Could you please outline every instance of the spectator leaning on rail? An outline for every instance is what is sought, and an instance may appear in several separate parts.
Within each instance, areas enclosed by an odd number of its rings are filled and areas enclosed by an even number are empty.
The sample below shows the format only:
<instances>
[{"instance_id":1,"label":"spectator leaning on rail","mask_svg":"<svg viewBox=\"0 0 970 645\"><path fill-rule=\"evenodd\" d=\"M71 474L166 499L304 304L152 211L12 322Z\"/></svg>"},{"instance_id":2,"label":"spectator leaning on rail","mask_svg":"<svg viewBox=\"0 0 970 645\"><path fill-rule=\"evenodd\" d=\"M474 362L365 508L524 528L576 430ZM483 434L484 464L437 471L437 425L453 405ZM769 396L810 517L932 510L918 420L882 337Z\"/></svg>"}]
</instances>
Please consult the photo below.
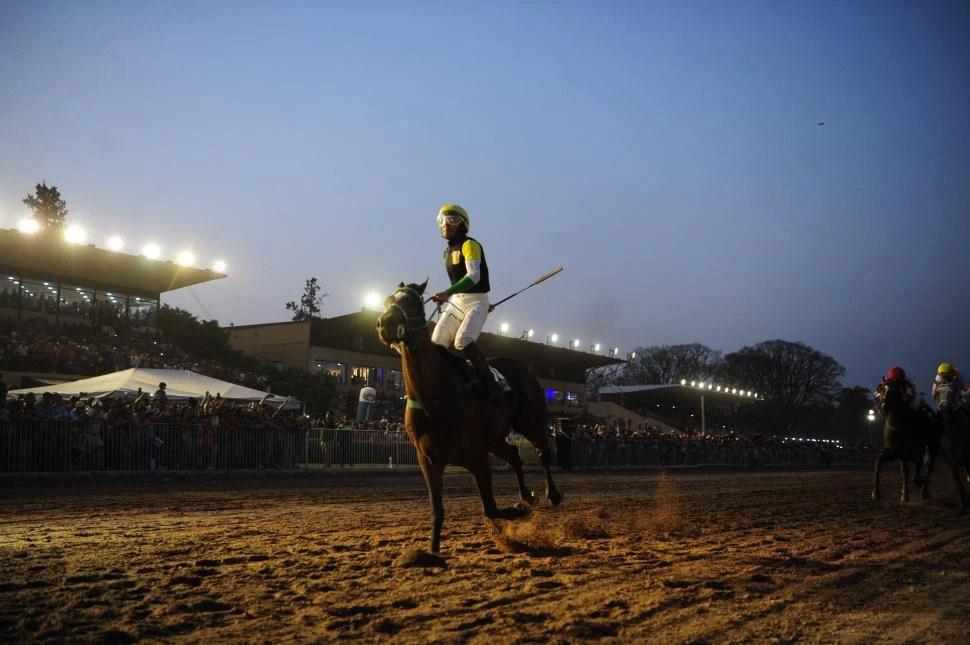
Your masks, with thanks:
<instances>
[{"instance_id":1,"label":"spectator leaning on rail","mask_svg":"<svg viewBox=\"0 0 970 645\"><path fill-rule=\"evenodd\" d=\"M449 348L453 345L472 364L485 392L489 399L495 399L502 391L496 383L484 356L476 344L489 312L489 271L482 245L476 240L468 236L470 225L468 213L460 205L448 204L441 207L437 220L442 236L448 243L444 253L445 266L451 285L448 289L434 294L431 299L438 305L449 303L441 315L432 335L432 341Z\"/></svg>"}]
</instances>

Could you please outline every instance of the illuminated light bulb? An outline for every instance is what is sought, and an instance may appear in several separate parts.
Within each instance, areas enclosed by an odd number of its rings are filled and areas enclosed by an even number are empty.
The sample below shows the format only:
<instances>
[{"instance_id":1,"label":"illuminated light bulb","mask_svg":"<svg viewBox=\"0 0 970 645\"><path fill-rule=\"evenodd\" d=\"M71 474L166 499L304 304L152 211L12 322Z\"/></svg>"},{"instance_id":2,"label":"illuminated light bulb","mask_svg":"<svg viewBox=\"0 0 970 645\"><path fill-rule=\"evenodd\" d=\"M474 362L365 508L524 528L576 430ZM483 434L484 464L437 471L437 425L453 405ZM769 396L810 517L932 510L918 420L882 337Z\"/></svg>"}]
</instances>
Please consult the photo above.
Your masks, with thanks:
<instances>
[{"instance_id":1,"label":"illuminated light bulb","mask_svg":"<svg viewBox=\"0 0 970 645\"><path fill-rule=\"evenodd\" d=\"M21 233L28 234L33 234L37 232L40 227L39 223L35 219L31 218L24 218L19 223L18 228Z\"/></svg>"},{"instance_id":2,"label":"illuminated light bulb","mask_svg":"<svg viewBox=\"0 0 970 645\"><path fill-rule=\"evenodd\" d=\"M74 244L79 244L83 243L86 237L85 231L79 226L75 225L72 225L67 227L64 234L64 239L68 242Z\"/></svg>"}]
</instances>

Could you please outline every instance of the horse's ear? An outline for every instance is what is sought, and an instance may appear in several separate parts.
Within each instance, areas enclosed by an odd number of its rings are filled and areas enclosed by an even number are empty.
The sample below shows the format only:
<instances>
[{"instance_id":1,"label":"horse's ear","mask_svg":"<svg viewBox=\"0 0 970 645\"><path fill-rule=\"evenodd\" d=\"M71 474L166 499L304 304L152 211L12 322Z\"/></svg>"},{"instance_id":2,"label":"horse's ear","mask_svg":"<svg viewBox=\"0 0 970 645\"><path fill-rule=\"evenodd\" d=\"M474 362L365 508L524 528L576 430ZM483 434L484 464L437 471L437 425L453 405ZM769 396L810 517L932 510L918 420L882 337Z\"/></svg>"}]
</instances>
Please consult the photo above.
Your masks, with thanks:
<instances>
[{"instance_id":1,"label":"horse's ear","mask_svg":"<svg viewBox=\"0 0 970 645\"><path fill-rule=\"evenodd\" d=\"M427 279L422 283L418 285L417 284L416 290L417 290L419 294L423 295L424 292L426 288L429 278L425 278Z\"/></svg>"},{"instance_id":2,"label":"horse's ear","mask_svg":"<svg viewBox=\"0 0 970 645\"><path fill-rule=\"evenodd\" d=\"M398 288L401 289L405 288L405 284L403 281L399 283Z\"/></svg>"}]
</instances>

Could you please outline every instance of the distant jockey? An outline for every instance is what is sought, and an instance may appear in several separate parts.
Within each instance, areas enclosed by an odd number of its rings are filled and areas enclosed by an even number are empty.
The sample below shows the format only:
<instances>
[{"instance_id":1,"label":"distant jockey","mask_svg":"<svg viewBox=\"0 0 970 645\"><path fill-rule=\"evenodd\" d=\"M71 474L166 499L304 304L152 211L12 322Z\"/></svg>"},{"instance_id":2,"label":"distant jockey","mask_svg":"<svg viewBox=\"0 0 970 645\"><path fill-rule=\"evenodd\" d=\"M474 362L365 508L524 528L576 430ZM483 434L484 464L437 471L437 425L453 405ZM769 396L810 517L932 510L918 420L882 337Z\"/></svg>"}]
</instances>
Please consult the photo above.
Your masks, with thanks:
<instances>
[{"instance_id":1,"label":"distant jockey","mask_svg":"<svg viewBox=\"0 0 970 645\"><path fill-rule=\"evenodd\" d=\"M904 400L914 412L922 408L924 404L921 393L917 390L911 380L907 378L904 369L898 366L893 366L881 381L875 392L875 397L880 414L885 414L883 401L887 387L895 383L900 385L902 390Z\"/></svg>"},{"instance_id":2,"label":"distant jockey","mask_svg":"<svg viewBox=\"0 0 970 645\"><path fill-rule=\"evenodd\" d=\"M960 399L959 404L964 407L970 399L970 389L963 381L959 370L950 363L944 362L939 365L937 371L932 388L932 393L935 398L939 387L945 384L953 387L960 392Z\"/></svg>"}]
</instances>

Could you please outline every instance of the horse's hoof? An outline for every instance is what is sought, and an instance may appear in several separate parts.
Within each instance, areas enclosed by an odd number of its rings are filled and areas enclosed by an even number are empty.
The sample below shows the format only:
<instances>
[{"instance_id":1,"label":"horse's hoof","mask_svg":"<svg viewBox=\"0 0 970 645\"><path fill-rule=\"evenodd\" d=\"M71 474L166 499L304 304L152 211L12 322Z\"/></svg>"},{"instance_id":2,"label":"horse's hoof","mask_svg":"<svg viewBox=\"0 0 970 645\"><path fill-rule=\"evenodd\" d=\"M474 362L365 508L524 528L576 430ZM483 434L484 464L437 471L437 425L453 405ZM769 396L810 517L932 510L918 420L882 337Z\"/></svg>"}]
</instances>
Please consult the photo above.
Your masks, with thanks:
<instances>
[{"instance_id":1,"label":"horse's hoof","mask_svg":"<svg viewBox=\"0 0 970 645\"><path fill-rule=\"evenodd\" d=\"M561 503L563 499L563 495L560 492L556 491L548 496L549 501L553 507L558 507Z\"/></svg>"},{"instance_id":2,"label":"horse's hoof","mask_svg":"<svg viewBox=\"0 0 970 645\"><path fill-rule=\"evenodd\" d=\"M531 508L529 505L519 502L504 510L503 514L506 519L518 519L523 518L531 514Z\"/></svg>"},{"instance_id":3,"label":"horse's hoof","mask_svg":"<svg viewBox=\"0 0 970 645\"><path fill-rule=\"evenodd\" d=\"M880 492L874 491L871 494L871 500L874 501L879 501L881 498Z\"/></svg>"}]
</instances>

